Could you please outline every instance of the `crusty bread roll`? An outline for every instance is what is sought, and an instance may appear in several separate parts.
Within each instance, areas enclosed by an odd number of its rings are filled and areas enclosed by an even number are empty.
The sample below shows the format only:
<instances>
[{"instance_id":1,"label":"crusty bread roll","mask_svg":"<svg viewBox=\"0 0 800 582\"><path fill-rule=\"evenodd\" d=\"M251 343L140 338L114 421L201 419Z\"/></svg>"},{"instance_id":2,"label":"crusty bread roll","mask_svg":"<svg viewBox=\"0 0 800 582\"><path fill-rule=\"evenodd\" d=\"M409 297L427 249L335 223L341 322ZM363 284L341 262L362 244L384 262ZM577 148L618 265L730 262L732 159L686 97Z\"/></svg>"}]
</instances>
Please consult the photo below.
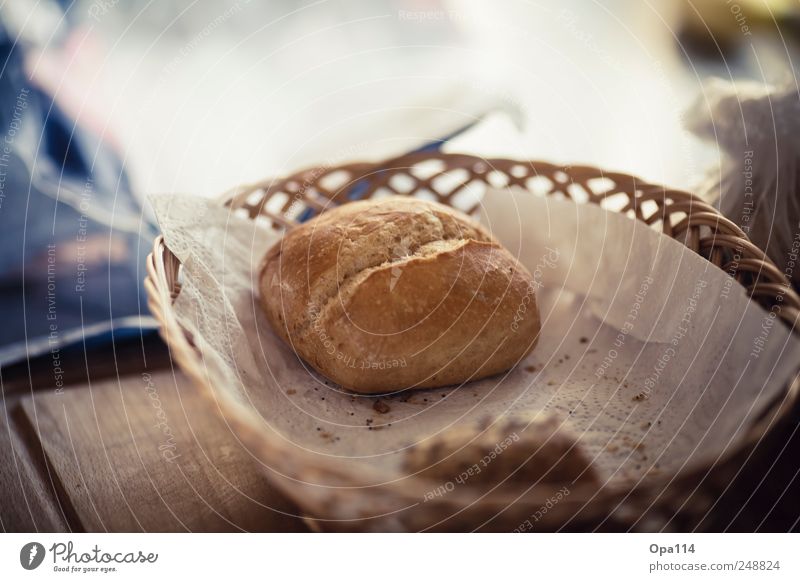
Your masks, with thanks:
<instances>
[{"instance_id":1,"label":"crusty bread roll","mask_svg":"<svg viewBox=\"0 0 800 582\"><path fill-rule=\"evenodd\" d=\"M465 484L467 480L471 486L497 487L501 482L531 485L541 483L571 484L576 482L599 484L599 477L580 441L567 424L551 413L542 413L529 417L514 417L495 420L488 418L478 427L459 424L413 446L405 452L404 469L411 474L416 474L440 483Z\"/></svg>"},{"instance_id":2,"label":"crusty bread roll","mask_svg":"<svg viewBox=\"0 0 800 582\"><path fill-rule=\"evenodd\" d=\"M510 369L535 346L540 326L533 279L526 269L478 224L465 215L443 205L407 197L396 196L341 205L292 230L267 252L260 275L261 300L272 328L313 368L343 387L362 393L380 393L416 387L438 387L478 379Z\"/></svg>"}]
</instances>

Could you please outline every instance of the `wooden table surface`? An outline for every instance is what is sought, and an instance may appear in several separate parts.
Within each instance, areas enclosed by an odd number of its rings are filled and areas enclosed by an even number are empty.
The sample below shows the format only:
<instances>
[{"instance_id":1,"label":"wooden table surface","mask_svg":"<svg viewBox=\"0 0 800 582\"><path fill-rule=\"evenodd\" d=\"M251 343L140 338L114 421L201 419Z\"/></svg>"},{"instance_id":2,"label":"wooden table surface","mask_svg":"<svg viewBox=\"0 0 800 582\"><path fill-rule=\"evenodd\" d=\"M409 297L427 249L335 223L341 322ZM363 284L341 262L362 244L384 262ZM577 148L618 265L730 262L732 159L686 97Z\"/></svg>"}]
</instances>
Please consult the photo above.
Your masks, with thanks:
<instances>
[{"instance_id":1,"label":"wooden table surface","mask_svg":"<svg viewBox=\"0 0 800 582\"><path fill-rule=\"evenodd\" d=\"M202 407L186 377L171 363L166 348L156 337L127 342L114 348L85 353L81 350L60 354L67 384L61 391L55 388L51 356L0 371L4 410L0 420L0 525L4 531L48 532L157 531L310 531L296 506L275 491L217 416ZM800 437L796 421L761 444L762 453L754 456L699 527L715 531L796 531L800 517Z\"/></svg>"},{"instance_id":2,"label":"wooden table surface","mask_svg":"<svg viewBox=\"0 0 800 582\"><path fill-rule=\"evenodd\" d=\"M165 346L155 337L141 343L136 341L84 356L83 350L61 355L68 385L59 391L53 385L52 361L41 360L2 371L3 414L0 420L0 525L4 531L146 532L201 531L309 531L297 508L269 485L220 418L200 407L193 388L180 370L172 367Z\"/></svg>"}]
</instances>

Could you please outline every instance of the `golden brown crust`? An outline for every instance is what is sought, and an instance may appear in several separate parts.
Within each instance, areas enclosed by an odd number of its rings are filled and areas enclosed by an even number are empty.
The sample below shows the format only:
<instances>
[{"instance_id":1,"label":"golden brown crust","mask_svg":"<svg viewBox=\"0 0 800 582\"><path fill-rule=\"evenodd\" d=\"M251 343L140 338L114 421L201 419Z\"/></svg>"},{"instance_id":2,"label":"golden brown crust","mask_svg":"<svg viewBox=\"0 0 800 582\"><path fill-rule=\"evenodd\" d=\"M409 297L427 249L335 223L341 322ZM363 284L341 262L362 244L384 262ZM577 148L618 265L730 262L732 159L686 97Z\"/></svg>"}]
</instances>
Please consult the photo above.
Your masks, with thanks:
<instances>
[{"instance_id":1,"label":"golden brown crust","mask_svg":"<svg viewBox=\"0 0 800 582\"><path fill-rule=\"evenodd\" d=\"M359 392L376 393L413 387L433 387L460 383L506 371L533 348L540 329L531 275L477 223L444 205L402 197L391 197L343 205L289 232L265 257L260 282L262 302L272 327L307 363L340 385Z\"/></svg>"}]
</instances>

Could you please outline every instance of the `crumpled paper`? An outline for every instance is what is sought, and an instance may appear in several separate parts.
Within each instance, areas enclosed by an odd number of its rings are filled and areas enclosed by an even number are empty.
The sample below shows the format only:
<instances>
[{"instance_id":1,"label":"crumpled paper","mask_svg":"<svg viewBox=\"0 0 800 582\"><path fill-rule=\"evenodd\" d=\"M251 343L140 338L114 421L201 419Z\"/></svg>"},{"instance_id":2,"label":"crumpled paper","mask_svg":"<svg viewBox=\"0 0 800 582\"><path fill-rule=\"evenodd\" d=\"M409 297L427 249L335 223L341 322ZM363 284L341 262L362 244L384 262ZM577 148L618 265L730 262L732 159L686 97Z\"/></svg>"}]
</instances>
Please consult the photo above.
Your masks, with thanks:
<instances>
[{"instance_id":1,"label":"crumpled paper","mask_svg":"<svg viewBox=\"0 0 800 582\"><path fill-rule=\"evenodd\" d=\"M152 200L167 245L182 262L182 290L174 304L175 314L203 355L203 372L218 393L232 394L241 405L256 410L263 422L264 438L291 444L320 461L365 467L387 479L399 478L405 451L456 425L500 417L545 412L559 416L570 427L608 486L629 485L652 475L673 474L692 463L713 460L735 445L748 426L793 377L800 361L800 343L778 319L747 299L744 290L726 274L680 244L629 218L601 208L506 190L485 192L480 218L534 275L543 328L537 348L511 372L459 387L413 391L381 398L354 395L331 384L305 364L271 331L258 302L257 264L280 235L262 221L253 221L213 201L184 196L158 196ZM288 473L285 456L276 455L270 469Z\"/></svg>"}]
</instances>

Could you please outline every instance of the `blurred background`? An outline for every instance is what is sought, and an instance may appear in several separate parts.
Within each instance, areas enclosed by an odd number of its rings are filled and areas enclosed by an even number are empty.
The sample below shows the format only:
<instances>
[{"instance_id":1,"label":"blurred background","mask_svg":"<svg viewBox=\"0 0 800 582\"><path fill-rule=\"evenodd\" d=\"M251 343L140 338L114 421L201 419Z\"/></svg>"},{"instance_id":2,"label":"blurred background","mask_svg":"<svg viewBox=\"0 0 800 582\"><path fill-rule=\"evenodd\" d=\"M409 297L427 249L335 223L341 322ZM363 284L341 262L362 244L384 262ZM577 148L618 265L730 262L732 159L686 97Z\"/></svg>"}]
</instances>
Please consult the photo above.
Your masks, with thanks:
<instances>
[{"instance_id":1,"label":"blurred background","mask_svg":"<svg viewBox=\"0 0 800 582\"><path fill-rule=\"evenodd\" d=\"M152 372L172 365L145 304L145 259L158 230L146 202L152 193L177 193L213 197L235 186L317 164L380 159L423 148L598 166L717 198L729 189L730 217L741 226L743 170L758 174L759 194L771 205L762 234L749 233L765 249L776 240L782 245L771 255L780 269L800 220L800 103L795 72L800 40L800 3L796 0L564 0L558 1L486 0L179 0L0 0L0 368L5 414L0 417L0 473L0 529L144 530L291 527L258 508L243 503L238 488L260 501L265 490L212 419L183 396L181 373ZM201 429L186 428L180 476L156 452L140 449L134 437L153 437L153 393L175 423L195 406ZM763 496L738 487L727 504L742 530L761 528L767 512L778 531L798 526L794 516L776 505L743 513L744 503L782 498L796 475L792 464ZM83 475L99 475L102 458L119 462L89 494ZM211 477L223 464L239 477L223 484ZM786 237L771 237L775 217L787 219ZM125 505L152 509L152 522L124 510ZM153 500L173 492L168 512ZM751 481L761 486L766 468L755 468Z\"/></svg>"},{"instance_id":2,"label":"blurred background","mask_svg":"<svg viewBox=\"0 0 800 582\"><path fill-rule=\"evenodd\" d=\"M688 132L684 117L690 103L707 100L706 83L711 76L769 84L790 80L797 48L800 7L791 0L673 0L656 2L571 0L545 3L512 0L496 3L467 0L211 1L160 2L141 0L4 0L0 14L3 55L0 129L5 135L0 215L5 255L0 265L3 318L9 323L0 334L0 363L7 364L95 336L103 341L153 329L141 295L142 265L156 229L145 206L147 194L173 191L212 197L234 186L313 164L395 156L433 142L452 151L597 165L681 188L693 188L720 159L717 149ZM58 296L58 322L46 317Z\"/></svg>"}]
</instances>

